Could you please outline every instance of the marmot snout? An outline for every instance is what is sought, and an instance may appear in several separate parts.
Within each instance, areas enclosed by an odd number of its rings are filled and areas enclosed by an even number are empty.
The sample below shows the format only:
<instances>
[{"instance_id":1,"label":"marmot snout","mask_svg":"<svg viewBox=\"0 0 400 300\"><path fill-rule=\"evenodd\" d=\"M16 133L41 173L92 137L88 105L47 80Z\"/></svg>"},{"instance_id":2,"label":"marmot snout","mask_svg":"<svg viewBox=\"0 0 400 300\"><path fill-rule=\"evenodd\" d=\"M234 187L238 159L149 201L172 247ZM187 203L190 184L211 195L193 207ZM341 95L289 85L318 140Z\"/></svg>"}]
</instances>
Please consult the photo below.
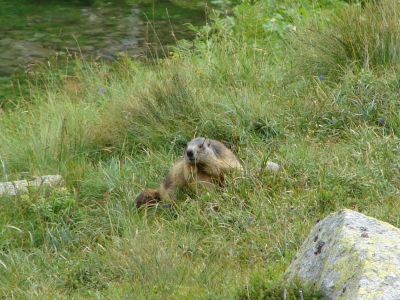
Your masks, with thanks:
<instances>
[{"instance_id":1,"label":"marmot snout","mask_svg":"<svg viewBox=\"0 0 400 300\"><path fill-rule=\"evenodd\" d=\"M186 157L189 162L194 162L195 160L194 152L191 150L187 150L186 153Z\"/></svg>"},{"instance_id":2,"label":"marmot snout","mask_svg":"<svg viewBox=\"0 0 400 300\"><path fill-rule=\"evenodd\" d=\"M187 187L195 191L203 189L213 189L216 184L222 184L224 179L225 174L233 170L241 170L243 169L235 154L219 141L198 137L190 141L187 145L184 155L180 158L167 175L164 180L159 189L147 189L140 193L135 200L136 206L139 207L144 204L154 203L169 198L175 200L177 190L184 187Z\"/></svg>"}]
</instances>

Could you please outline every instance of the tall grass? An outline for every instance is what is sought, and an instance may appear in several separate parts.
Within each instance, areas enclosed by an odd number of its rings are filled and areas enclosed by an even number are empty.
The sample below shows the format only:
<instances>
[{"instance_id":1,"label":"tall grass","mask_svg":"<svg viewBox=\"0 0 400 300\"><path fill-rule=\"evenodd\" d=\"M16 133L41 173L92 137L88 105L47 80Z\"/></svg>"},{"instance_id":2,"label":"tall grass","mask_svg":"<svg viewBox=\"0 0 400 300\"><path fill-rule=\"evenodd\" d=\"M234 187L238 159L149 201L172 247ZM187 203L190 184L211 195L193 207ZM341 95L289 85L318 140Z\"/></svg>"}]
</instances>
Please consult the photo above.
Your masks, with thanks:
<instances>
[{"instance_id":1,"label":"tall grass","mask_svg":"<svg viewBox=\"0 0 400 300\"><path fill-rule=\"evenodd\" d=\"M373 1L363 1L363 6L359 3L340 7L340 11L322 21L320 17L305 30L303 30L291 37L289 42L297 53L294 57L295 65L298 70L297 75L310 76L328 76L334 80L347 72L355 72L376 70L384 67L397 68L400 50L400 24L399 3L393 0Z\"/></svg>"},{"instance_id":2,"label":"tall grass","mask_svg":"<svg viewBox=\"0 0 400 300\"><path fill-rule=\"evenodd\" d=\"M61 76L53 69L46 69L31 91L15 108L0 112L2 179L17 179L20 172L30 172L31 176L60 172L66 180L66 188L59 190L30 190L28 194L1 197L0 228L0 294L5 298L34 298L193 299L283 299L283 291L287 289L288 299L300 299L299 288L304 290L304 299L321 299L321 295L310 287L288 286L283 282L284 270L317 220L341 208L351 208L400 227L398 200L399 171L397 157L400 150L397 138L400 123L397 112L398 74L392 63L382 63L379 67L360 70L342 68L340 81L331 76L287 78L288 70L293 66L294 54L306 58L304 69L316 67L313 52L299 46L296 53L289 52L284 43L290 26L278 35L267 26L253 27L253 15L264 14L269 23L276 12L262 11L263 3L255 5L244 4L238 8L236 18L218 18L208 27L199 29L198 39L191 44L179 41L171 57L148 64L126 59L110 65L78 61L75 73ZM197 134L224 141L239 157L246 169L246 177L231 179L226 188L199 196L183 194L177 204L163 203L156 207L137 211L131 205L136 195L146 186L157 186L182 152L187 141ZM293 23L301 37L306 19L301 14L303 8L289 5L291 17L280 24ZM269 173L264 166L269 159L282 165L279 172ZM351 25L350 15L337 9L336 16ZM317 18L320 11L309 8L308 14ZM349 61L359 63L353 56L333 66ZM328 56L322 62L332 66ZM362 8L345 5L348 10ZM323 39L315 40L325 47ZM289 78L296 83L287 85Z\"/></svg>"}]
</instances>

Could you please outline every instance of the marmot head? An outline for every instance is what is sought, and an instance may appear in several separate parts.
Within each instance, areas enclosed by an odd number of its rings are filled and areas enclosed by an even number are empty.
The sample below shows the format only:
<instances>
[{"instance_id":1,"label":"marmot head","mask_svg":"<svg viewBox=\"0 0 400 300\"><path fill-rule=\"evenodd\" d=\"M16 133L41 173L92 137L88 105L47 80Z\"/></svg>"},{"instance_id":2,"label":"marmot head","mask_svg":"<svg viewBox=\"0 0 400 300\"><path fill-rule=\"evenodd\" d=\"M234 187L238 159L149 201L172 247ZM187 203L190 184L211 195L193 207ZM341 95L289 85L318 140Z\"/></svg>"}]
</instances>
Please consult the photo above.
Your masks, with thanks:
<instances>
[{"instance_id":1,"label":"marmot head","mask_svg":"<svg viewBox=\"0 0 400 300\"><path fill-rule=\"evenodd\" d=\"M213 149L212 144L212 140L201 137L199 137L190 141L187 145L186 151L184 156L186 161L193 164L202 164L213 163L216 157L216 154Z\"/></svg>"}]
</instances>

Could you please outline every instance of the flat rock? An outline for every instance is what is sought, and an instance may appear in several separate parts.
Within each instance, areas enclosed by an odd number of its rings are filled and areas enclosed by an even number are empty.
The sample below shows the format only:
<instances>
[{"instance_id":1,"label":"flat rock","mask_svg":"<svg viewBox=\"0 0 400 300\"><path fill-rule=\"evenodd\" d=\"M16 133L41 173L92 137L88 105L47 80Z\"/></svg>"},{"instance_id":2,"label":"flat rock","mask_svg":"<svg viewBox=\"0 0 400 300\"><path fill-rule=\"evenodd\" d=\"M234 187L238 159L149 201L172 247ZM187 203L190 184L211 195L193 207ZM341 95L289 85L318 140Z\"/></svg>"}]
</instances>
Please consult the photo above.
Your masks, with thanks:
<instances>
[{"instance_id":1,"label":"flat rock","mask_svg":"<svg viewBox=\"0 0 400 300\"><path fill-rule=\"evenodd\" d=\"M317 290L321 290L326 300L365 300L369 299L380 300L400 300L400 229L386 223L354 211L345 209L330 215L316 225L301 247L285 273L285 279L289 282L295 278L303 284L314 286Z\"/></svg>"},{"instance_id":2,"label":"flat rock","mask_svg":"<svg viewBox=\"0 0 400 300\"><path fill-rule=\"evenodd\" d=\"M0 182L0 196L5 195L16 195L22 192L23 193L28 192L28 187L39 187L43 185L48 185L54 187L58 187L63 185L63 180L62 176L58 175L45 175L29 180L22 180L14 181Z\"/></svg>"}]
</instances>

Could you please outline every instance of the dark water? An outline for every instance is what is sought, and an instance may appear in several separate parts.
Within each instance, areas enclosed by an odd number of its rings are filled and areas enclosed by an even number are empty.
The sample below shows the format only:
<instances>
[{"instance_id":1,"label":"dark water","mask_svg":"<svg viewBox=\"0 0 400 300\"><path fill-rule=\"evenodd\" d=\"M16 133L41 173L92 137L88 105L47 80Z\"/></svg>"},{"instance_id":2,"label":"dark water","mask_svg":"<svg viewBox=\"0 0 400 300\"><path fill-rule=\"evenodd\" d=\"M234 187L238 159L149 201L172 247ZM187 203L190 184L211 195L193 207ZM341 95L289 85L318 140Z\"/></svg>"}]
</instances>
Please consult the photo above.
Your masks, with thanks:
<instances>
[{"instance_id":1,"label":"dark water","mask_svg":"<svg viewBox=\"0 0 400 300\"><path fill-rule=\"evenodd\" d=\"M189 30L186 23L201 26L206 24L206 16L205 2L199 1L197 5L185 6L185 1L181 1L181 5L177 5L169 1L160 1L146 5L126 5L107 7L92 7L65 5L23 4L12 1L0 0L0 104L4 102L4 98L9 96L8 88L13 79L29 72L40 62L46 62L49 57L67 58L77 54L82 56L86 59L94 59L113 60L125 55L136 57L150 53L162 52L164 48L175 44L176 39L194 39L195 32ZM229 3L222 1L217 6L209 2L206 6L224 10Z\"/></svg>"}]
</instances>

